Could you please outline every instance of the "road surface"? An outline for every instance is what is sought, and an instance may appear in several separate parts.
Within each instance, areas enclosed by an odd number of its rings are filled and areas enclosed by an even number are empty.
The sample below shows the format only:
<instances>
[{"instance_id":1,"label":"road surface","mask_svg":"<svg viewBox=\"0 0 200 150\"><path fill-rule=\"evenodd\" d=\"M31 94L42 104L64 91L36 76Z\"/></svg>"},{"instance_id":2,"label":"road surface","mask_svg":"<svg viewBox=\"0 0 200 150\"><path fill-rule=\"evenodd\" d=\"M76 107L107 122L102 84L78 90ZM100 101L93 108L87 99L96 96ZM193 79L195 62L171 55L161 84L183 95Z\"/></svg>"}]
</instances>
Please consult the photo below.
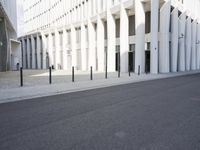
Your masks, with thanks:
<instances>
[{"instance_id":1,"label":"road surface","mask_svg":"<svg viewBox=\"0 0 200 150\"><path fill-rule=\"evenodd\" d=\"M136 83L73 93L33 99L10 103L0 104L0 150L200 150L200 74L192 75L159 80Z\"/></svg>"}]
</instances>

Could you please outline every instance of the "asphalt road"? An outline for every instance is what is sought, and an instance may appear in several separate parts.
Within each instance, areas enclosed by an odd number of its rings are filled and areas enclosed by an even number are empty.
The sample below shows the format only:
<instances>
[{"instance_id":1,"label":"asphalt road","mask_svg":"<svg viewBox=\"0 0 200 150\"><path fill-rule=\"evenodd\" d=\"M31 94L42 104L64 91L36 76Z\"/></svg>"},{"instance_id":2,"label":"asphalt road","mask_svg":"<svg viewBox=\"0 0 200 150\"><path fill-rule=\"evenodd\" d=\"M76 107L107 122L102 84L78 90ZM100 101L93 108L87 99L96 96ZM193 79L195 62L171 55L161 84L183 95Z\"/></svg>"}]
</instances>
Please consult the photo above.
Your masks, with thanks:
<instances>
[{"instance_id":1,"label":"asphalt road","mask_svg":"<svg viewBox=\"0 0 200 150\"><path fill-rule=\"evenodd\" d=\"M117 86L87 91L54 96L34 99L4 104L0 104L0 150L200 150L200 74L194 75L137 83Z\"/></svg>"}]
</instances>

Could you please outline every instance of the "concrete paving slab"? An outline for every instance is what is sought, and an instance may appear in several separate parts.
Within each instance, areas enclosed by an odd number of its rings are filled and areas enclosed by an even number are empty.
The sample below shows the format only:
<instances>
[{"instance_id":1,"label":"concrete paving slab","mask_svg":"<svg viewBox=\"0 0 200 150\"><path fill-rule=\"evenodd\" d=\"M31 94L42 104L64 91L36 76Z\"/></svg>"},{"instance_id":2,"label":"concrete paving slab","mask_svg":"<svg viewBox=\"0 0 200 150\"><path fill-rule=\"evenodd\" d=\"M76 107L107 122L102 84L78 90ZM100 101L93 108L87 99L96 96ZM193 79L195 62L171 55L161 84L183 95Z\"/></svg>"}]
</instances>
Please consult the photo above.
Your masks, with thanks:
<instances>
[{"instance_id":1,"label":"concrete paving slab","mask_svg":"<svg viewBox=\"0 0 200 150\"><path fill-rule=\"evenodd\" d=\"M91 82L88 72L76 72L75 80L74 84L71 80L71 76L70 72L62 71L53 71L53 84L49 85L48 80L48 71L34 71L26 70L25 72L24 70L25 78L30 80L25 81L25 86L20 88L19 83L18 72L1 73L0 78L0 103L4 103L16 101L33 98L53 95L81 91L93 89L106 87L118 85L131 83L152 80L180 76L200 73L200 71L186 72L173 73L167 74L157 74L159 75L151 74L143 74L139 76L135 74L133 74L129 77L127 73L122 73L120 78L117 77L117 72L109 73L109 78L104 80L104 73L100 73L94 72L94 78ZM5 83L8 83L8 85L4 87Z\"/></svg>"}]
</instances>

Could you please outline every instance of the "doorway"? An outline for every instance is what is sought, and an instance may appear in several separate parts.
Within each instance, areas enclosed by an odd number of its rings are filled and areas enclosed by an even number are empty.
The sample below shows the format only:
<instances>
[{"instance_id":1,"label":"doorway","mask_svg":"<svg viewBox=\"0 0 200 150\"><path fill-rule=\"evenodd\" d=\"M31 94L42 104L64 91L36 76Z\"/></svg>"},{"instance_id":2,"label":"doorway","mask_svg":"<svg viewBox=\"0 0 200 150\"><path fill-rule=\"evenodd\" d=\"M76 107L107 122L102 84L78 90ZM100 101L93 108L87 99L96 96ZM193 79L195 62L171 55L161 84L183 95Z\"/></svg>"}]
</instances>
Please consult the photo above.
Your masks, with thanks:
<instances>
[{"instance_id":1,"label":"doorway","mask_svg":"<svg viewBox=\"0 0 200 150\"><path fill-rule=\"evenodd\" d=\"M135 72L135 44L130 44L129 46L129 50L128 57L130 70L131 72Z\"/></svg>"},{"instance_id":2,"label":"doorway","mask_svg":"<svg viewBox=\"0 0 200 150\"><path fill-rule=\"evenodd\" d=\"M146 50L148 51L145 51L145 71L146 73L150 73L150 50Z\"/></svg>"},{"instance_id":3,"label":"doorway","mask_svg":"<svg viewBox=\"0 0 200 150\"><path fill-rule=\"evenodd\" d=\"M130 71L133 72L135 71L135 51L131 52L129 52L129 57L128 55L129 59L128 57L129 60L129 63Z\"/></svg>"},{"instance_id":4,"label":"doorway","mask_svg":"<svg viewBox=\"0 0 200 150\"><path fill-rule=\"evenodd\" d=\"M116 57L115 61L116 59L115 64L116 64L115 67L116 65L115 70L118 71L120 70L120 46L118 45L117 44L116 49L115 59Z\"/></svg>"}]
</instances>

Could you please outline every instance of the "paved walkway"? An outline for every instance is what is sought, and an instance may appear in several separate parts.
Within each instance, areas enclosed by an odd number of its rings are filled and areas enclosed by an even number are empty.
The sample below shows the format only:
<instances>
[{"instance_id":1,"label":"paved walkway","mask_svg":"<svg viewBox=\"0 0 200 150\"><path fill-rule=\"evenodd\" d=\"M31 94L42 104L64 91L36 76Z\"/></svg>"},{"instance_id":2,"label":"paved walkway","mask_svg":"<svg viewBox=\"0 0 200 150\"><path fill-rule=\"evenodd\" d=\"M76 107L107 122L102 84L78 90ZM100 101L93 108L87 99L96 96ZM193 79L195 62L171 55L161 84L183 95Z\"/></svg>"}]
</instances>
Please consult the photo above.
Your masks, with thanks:
<instances>
[{"instance_id":1,"label":"paved walkway","mask_svg":"<svg viewBox=\"0 0 200 150\"><path fill-rule=\"evenodd\" d=\"M71 78L71 72L63 71L54 71L52 79L53 83L49 86L48 79L48 70L41 71L31 70L25 70L24 73L24 87L19 87L19 72L14 72L0 73L0 103L4 103L39 97L73 92L86 90L111 86L124 84L137 82L165 78L185 75L192 74L200 73L200 71L186 72L175 73L165 74L154 75L150 74L143 74L139 76L133 73L129 78L128 73L123 73L119 79L116 72L112 73L108 73L108 79L104 78L105 74L103 73L94 72L93 79L91 82L89 72L75 72L75 81L76 82L72 83Z\"/></svg>"}]
</instances>

